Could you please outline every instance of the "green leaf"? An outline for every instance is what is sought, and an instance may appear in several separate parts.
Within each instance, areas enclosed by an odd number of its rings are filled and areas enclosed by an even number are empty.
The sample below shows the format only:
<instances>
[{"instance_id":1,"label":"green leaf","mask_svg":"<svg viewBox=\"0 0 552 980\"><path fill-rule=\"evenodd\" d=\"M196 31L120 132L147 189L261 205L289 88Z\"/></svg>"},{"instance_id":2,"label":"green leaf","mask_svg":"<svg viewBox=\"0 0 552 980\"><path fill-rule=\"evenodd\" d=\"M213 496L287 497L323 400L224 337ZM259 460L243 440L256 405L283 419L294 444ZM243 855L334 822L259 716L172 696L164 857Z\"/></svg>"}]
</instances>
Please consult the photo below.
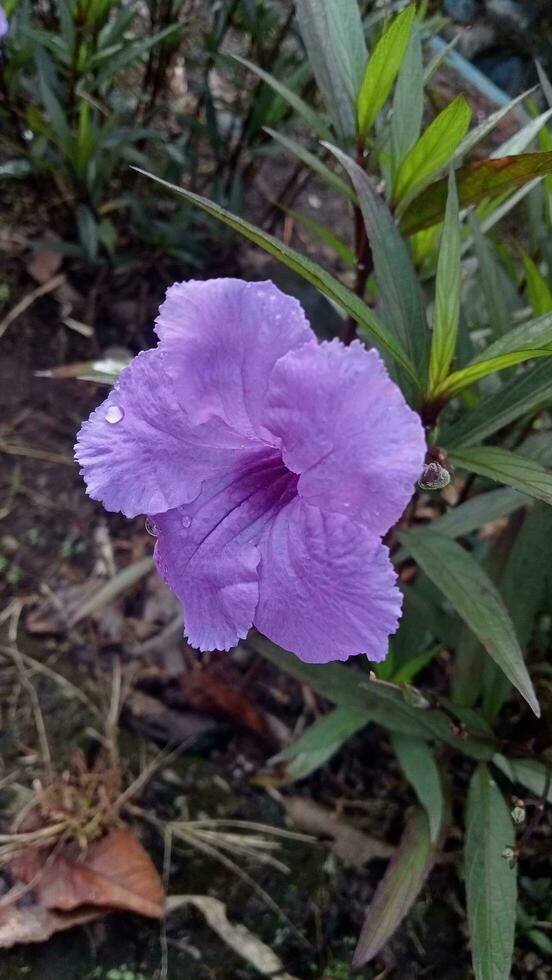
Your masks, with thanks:
<instances>
[{"instance_id":1,"label":"green leaf","mask_svg":"<svg viewBox=\"0 0 552 980\"><path fill-rule=\"evenodd\" d=\"M400 68L395 89L391 122L391 140L394 174L403 160L420 135L423 115L424 99L424 85L421 34L419 27L415 24L412 31L408 47Z\"/></svg>"},{"instance_id":2,"label":"green leaf","mask_svg":"<svg viewBox=\"0 0 552 980\"><path fill-rule=\"evenodd\" d=\"M290 152L297 156L300 160L308 166L323 179L326 184L331 187L344 197L351 201L356 201L355 194L347 183L336 174L314 154L309 151L299 143L278 131L266 126L265 131Z\"/></svg>"},{"instance_id":3,"label":"green leaf","mask_svg":"<svg viewBox=\"0 0 552 980\"><path fill-rule=\"evenodd\" d=\"M460 248L461 243L458 201L454 174L451 170L449 177L449 190L443 231L439 248L436 281L435 311L429 370L429 394L433 393L446 378L455 355L460 311L460 293L461 271Z\"/></svg>"},{"instance_id":4,"label":"green leaf","mask_svg":"<svg viewBox=\"0 0 552 980\"><path fill-rule=\"evenodd\" d=\"M411 4L396 17L391 22L378 41L368 61L357 99L357 122L359 136L364 139L373 122L388 98L404 57L410 38L415 17L415 5Z\"/></svg>"},{"instance_id":5,"label":"green leaf","mask_svg":"<svg viewBox=\"0 0 552 980\"><path fill-rule=\"evenodd\" d=\"M537 177L541 177L552 173L552 151L522 154L496 159L488 159L471 163L459 169L456 173L456 180L460 206L465 207L514 189L523 185ZM429 227L443 219L446 204L448 180L444 178L433 183L409 205L402 216L400 224L402 231L407 235Z\"/></svg>"},{"instance_id":6,"label":"green leaf","mask_svg":"<svg viewBox=\"0 0 552 980\"><path fill-rule=\"evenodd\" d=\"M449 161L455 149L468 130L471 117L471 110L464 96L459 94L453 102L436 117L408 153L401 164L396 177L393 193L393 201L405 204L413 195L424 187L435 173Z\"/></svg>"},{"instance_id":7,"label":"green leaf","mask_svg":"<svg viewBox=\"0 0 552 980\"><path fill-rule=\"evenodd\" d=\"M511 378L496 392L483 399L475 409L464 412L457 422L442 431L439 439L447 448L459 445L471 445L481 441L523 415L531 414L552 403L552 364L549 358L544 358L541 363L522 374Z\"/></svg>"},{"instance_id":8,"label":"green leaf","mask_svg":"<svg viewBox=\"0 0 552 980\"><path fill-rule=\"evenodd\" d=\"M457 148L453 156L452 160L456 163L460 161L491 132L493 131L512 110L524 101L533 90L529 89L521 94L504 106L495 111L470 131L466 135Z\"/></svg>"},{"instance_id":9,"label":"green leaf","mask_svg":"<svg viewBox=\"0 0 552 980\"><path fill-rule=\"evenodd\" d=\"M419 282L408 249L395 224L386 203L375 191L367 175L350 157L331 144L324 144L334 153L349 175L357 194L373 256L375 276L379 287L387 327L393 331L402 348L407 351L410 362L415 365L418 379L422 380L427 370L428 329Z\"/></svg>"},{"instance_id":10,"label":"green leaf","mask_svg":"<svg viewBox=\"0 0 552 980\"><path fill-rule=\"evenodd\" d=\"M543 315L552 311L552 293L547 280L531 257L521 248L522 257L527 283L527 291L529 302L533 312L537 316Z\"/></svg>"},{"instance_id":11,"label":"green leaf","mask_svg":"<svg viewBox=\"0 0 552 980\"><path fill-rule=\"evenodd\" d=\"M496 588L475 559L457 543L446 536L424 529L423 533L403 532L399 534L400 541L408 546L411 554L424 572L450 602L490 655L529 704L536 715L540 717L540 709L509 614Z\"/></svg>"},{"instance_id":12,"label":"green leaf","mask_svg":"<svg viewBox=\"0 0 552 980\"><path fill-rule=\"evenodd\" d=\"M139 168L133 169L196 205L209 214L241 234L292 269L313 285L355 319L370 334L373 339L397 361L411 379L415 381L415 372L408 358L397 341L392 337L387 329L364 303L350 290L329 274L319 265L265 232L207 199L169 183Z\"/></svg>"},{"instance_id":13,"label":"green leaf","mask_svg":"<svg viewBox=\"0 0 552 980\"><path fill-rule=\"evenodd\" d=\"M487 359L478 361L449 375L433 393L436 397L442 395L449 399L484 377L532 359L539 358L547 358L552 354L552 350L530 349L510 353Z\"/></svg>"},{"instance_id":14,"label":"green leaf","mask_svg":"<svg viewBox=\"0 0 552 980\"><path fill-rule=\"evenodd\" d=\"M453 465L512 487L548 504L552 504L552 475L538 462L499 447L486 446L482 447L470 448L459 447L448 454Z\"/></svg>"},{"instance_id":15,"label":"green leaf","mask_svg":"<svg viewBox=\"0 0 552 980\"><path fill-rule=\"evenodd\" d=\"M330 131L324 118L307 104L303 99L287 86L252 62L236 54L227 55L255 74L281 96L307 124L311 130L323 139L328 138Z\"/></svg>"},{"instance_id":16,"label":"green leaf","mask_svg":"<svg viewBox=\"0 0 552 980\"><path fill-rule=\"evenodd\" d=\"M428 818L422 809L416 808L409 818L398 846L377 888L373 899L368 909L353 960L353 967L360 967L372 961L387 943L415 902L435 861L436 851L431 843Z\"/></svg>"},{"instance_id":17,"label":"green leaf","mask_svg":"<svg viewBox=\"0 0 552 980\"><path fill-rule=\"evenodd\" d=\"M552 803L552 783L550 766L547 768L544 764L533 758L508 758L496 753L491 762L501 770L512 783L518 783L527 789L538 798L543 798L547 789L546 798L547 802Z\"/></svg>"},{"instance_id":18,"label":"green leaf","mask_svg":"<svg viewBox=\"0 0 552 980\"><path fill-rule=\"evenodd\" d=\"M277 776L277 785L286 785L306 777L326 763L342 746L347 740L371 721L370 715L362 709L351 707L337 707L311 725L300 737L270 760L270 766L284 766L283 774Z\"/></svg>"},{"instance_id":19,"label":"green leaf","mask_svg":"<svg viewBox=\"0 0 552 980\"><path fill-rule=\"evenodd\" d=\"M430 829L430 837L432 844L437 841L443 823L444 807L443 793L440 774L433 752L425 740L410 737L394 733L391 737L391 743L400 765L407 779L413 787L420 803L424 808L428 817Z\"/></svg>"},{"instance_id":20,"label":"green leaf","mask_svg":"<svg viewBox=\"0 0 552 980\"><path fill-rule=\"evenodd\" d=\"M353 251L336 235L328 228L308 215L298 212L293 209L285 208L285 212L295 220L321 239L328 247L332 249L341 260L346 267L353 270L356 262Z\"/></svg>"},{"instance_id":21,"label":"green leaf","mask_svg":"<svg viewBox=\"0 0 552 980\"><path fill-rule=\"evenodd\" d=\"M509 980L514 942L517 894L517 872L503 856L504 849L514 844L514 831L508 807L485 765L479 765L469 786L466 819L465 869L468 916L473 965L476 980Z\"/></svg>"},{"instance_id":22,"label":"green leaf","mask_svg":"<svg viewBox=\"0 0 552 980\"><path fill-rule=\"evenodd\" d=\"M510 329L511 323L510 313L501 278L501 268L497 257L488 240L482 233L479 225L473 214L468 214L468 221L479 266L481 284L485 301L488 322L492 330L494 338L499 338Z\"/></svg>"},{"instance_id":23,"label":"green leaf","mask_svg":"<svg viewBox=\"0 0 552 980\"><path fill-rule=\"evenodd\" d=\"M307 683L320 695L345 708L360 708L367 712L367 720L378 724L390 731L416 737L436 739L450 745L473 758L490 760L496 748L492 739L475 737L462 737L452 730L449 717L438 709L414 706L409 699L409 689L402 690L393 685L368 679L368 675L359 670L337 663L318 665L306 664L261 636L253 634L248 642L260 653L278 667L303 683Z\"/></svg>"},{"instance_id":24,"label":"green leaf","mask_svg":"<svg viewBox=\"0 0 552 980\"><path fill-rule=\"evenodd\" d=\"M342 139L352 138L355 133L353 106L360 79L360 75L366 59L363 30L357 0L350 0L346 5L339 0L297 0L296 9L299 26L309 60L325 105L337 132Z\"/></svg>"},{"instance_id":25,"label":"green leaf","mask_svg":"<svg viewBox=\"0 0 552 980\"><path fill-rule=\"evenodd\" d=\"M483 360L488 360L505 354L534 349L543 349L547 346L552 344L552 312L544 315L513 328L475 357L471 363L476 363Z\"/></svg>"},{"instance_id":26,"label":"green leaf","mask_svg":"<svg viewBox=\"0 0 552 980\"><path fill-rule=\"evenodd\" d=\"M452 509L431 522L431 530L452 538L462 537L478 529L483 525L509 515L527 504L526 495L514 490L502 488L479 494ZM409 554L408 544L392 554L392 559L397 565L404 561ZM423 533L416 530L412 533Z\"/></svg>"}]
</instances>

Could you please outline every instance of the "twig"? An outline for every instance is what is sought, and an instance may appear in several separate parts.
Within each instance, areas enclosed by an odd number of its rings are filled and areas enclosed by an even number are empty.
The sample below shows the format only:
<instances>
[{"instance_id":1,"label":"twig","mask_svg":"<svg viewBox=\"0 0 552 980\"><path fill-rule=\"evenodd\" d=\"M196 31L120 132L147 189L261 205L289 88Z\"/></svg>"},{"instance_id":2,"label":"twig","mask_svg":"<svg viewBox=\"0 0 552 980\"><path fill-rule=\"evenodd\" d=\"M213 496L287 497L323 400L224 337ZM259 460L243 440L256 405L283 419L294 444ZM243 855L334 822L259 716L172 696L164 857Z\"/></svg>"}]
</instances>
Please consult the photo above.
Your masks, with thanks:
<instances>
[{"instance_id":1,"label":"twig","mask_svg":"<svg viewBox=\"0 0 552 980\"><path fill-rule=\"evenodd\" d=\"M8 313L0 322L0 339L9 326L39 298L55 290L66 281L66 277L64 273L59 273L49 280L36 288L20 300Z\"/></svg>"}]
</instances>

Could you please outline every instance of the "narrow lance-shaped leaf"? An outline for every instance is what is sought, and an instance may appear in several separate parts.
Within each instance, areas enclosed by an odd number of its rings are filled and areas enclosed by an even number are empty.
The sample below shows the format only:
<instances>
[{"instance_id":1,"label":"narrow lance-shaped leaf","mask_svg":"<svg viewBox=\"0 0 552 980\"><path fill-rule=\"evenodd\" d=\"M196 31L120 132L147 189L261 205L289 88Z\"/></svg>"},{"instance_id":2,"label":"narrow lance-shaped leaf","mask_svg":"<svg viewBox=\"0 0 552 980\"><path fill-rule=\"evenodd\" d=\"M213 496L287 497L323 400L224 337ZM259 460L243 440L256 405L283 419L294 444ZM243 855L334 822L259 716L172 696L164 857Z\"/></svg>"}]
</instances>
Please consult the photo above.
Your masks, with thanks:
<instances>
[{"instance_id":1,"label":"narrow lance-shaped leaf","mask_svg":"<svg viewBox=\"0 0 552 980\"><path fill-rule=\"evenodd\" d=\"M538 461L529 459L514 452L499 447L485 446L486 447L466 448L460 447L452 451L449 456L454 465L512 487L548 504L552 504L552 475Z\"/></svg>"},{"instance_id":2,"label":"narrow lance-shaped leaf","mask_svg":"<svg viewBox=\"0 0 552 980\"><path fill-rule=\"evenodd\" d=\"M411 783L420 803L426 811L430 827L430 837L433 844L437 841L443 821L444 807L443 792L439 770L432 750L426 741L394 733L391 737L391 743L400 765L407 779Z\"/></svg>"},{"instance_id":3,"label":"narrow lance-shaped leaf","mask_svg":"<svg viewBox=\"0 0 552 980\"><path fill-rule=\"evenodd\" d=\"M357 105L357 123L359 136L363 139L388 98L407 49L415 17L415 7L413 3L400 13L387 27L377 43L368 61L362 83L358 92Z\"/></svg>"},{"instance_id":4,"label":"narrow lance-shaped leaf","mask_svg":"<svg viewBox=\"0 0 552 980\"><path fill-rule=\"evenodd\" d=\"M540 364L519 376L511 377L498 391L484 398L476 408L471 411L464 412L455 424L444 428L440 437L441 441L447 448L460 445L472 445L481 441L522 416L534 412L552 403L552 361L548 358L543 358Z\"/></svg>"},{"instance_id":5,"label":"narrow lance-shaped leaf","mask_svg":"<svg viewBox=\"0 0 552 980\"><path fill-rule=\"evenodd\" d=\"M390 862L368 909L353 960L353 966L360 967L373 960L387 943L413 905L420 892L435 861L436 852L431 843L428 819L423 809L416 808L409 818L397 849Z\"/></svg>"},{"instance_id":6,"label":"narrow lance-shaped leaf","mask_svg":"<svg viewBox=\"0 0 552 980\"><path fill-rule=\"evenodd\" d=\"M405 203L415 193L423 188L435 173L447 163L468 129L471 117L471 110L464 96L459 94L454 101L435 118L408 153L402 162L396 177L393 194L393 201Z\"/></svg>"},{"instance_id":7,"label":"narrow lance-shaped leaf","mask_svg":"<svg viewBox=\"0 0 552 980\"><path fill-rule=\"evenodd\" d=\"M444 226L440 244L436 280L436 289L435 310L429 370L429 389L430 395L447 376L455 354L460 312L460 292L461 270L460 247L461 243L458 201L454 174L451 170L449 177L449 187Z\"/></svg>"},{"instance_id":8,"label":"narrow lance-shaped leaf","mask_svg":"<svg viewBox=\"0 0 552 980\"><path fill-rule=\"evenodd\" d=\"M552 292L547 280L531 257L521 248L522 257L527 285L527 293L530 305L534 314L538 316L549 313L552 309Z\"/></svg>"},{"instance_id":9,"label":"narrow lance-shaped leaf","mask_svg":"<svg viewBox=\"0 0 552 980\"><path fill-rule=\"evenodd\" d=\"M552 173L552 150L542 152L521 154L497 159L477 161L460 168L456 173L456 179L460 206L465 207L478 203L488 197L494 197L523 185L537 177L541 177ZM400 226L405 234L410 235L417 231L429 227L443 219L446 204L448 180L444 178L434 182L410 203L401 218Z\"/></svg>"},{"instance_id":10,"label":"narrow lance-shaped leaf","mask_svg":"<svg viewBox=\"0 0 552 980\"><path fill-rule=\"evenodd\" d=\"M340 137L344 139L353 137L355 133L355 124L353 108L359 62L358 51L359 42L364 44L364 37L357 0L351 0L345 5L338 0L297 0L296 7L298 23L311 66L327 110Z\"/></svg>"},{"instance_id":11,"label":"narrow lance-shaped leaf","mask_svg":"<svg viewBox=\"0 0 552 980\"><path fill-rule=\"evenodd\" d=\"M421 34L420 28L414 24L407 50L400 68L395 89L391 127L391 137L393 173L395 173L403 159L420 136L423 115L424 95L424 85Z\"/></svg>"},{"instance_id":12,"label":"narrow lance-shaped leaf","mask_svg":"<svg viewBox=\"0 0 552 980\"><path fill-rule=\"evenodd\" d=\"M228 55L254 73L267 84L291 106L298 115L302 117L312 131L323 139L329 137L330 131L324 116L310 107L300 96L279 80L252 62L236 54Z\"/></svg>"},{"instance_id":13,"label":"narrow lance-shaped leaf","mask_svg":"<svg viewBox=\"0 0 552 980\"><path fill-rule=\"evenodd\" d=\"M338 751L347 740L371 721L370 715L362 709L351 707L337 707L313 723L301 736L270 760L270 766L278 766L279 771L273 779L270 775L269 781L284 785L305 778L322 766Z\"/></svg>"},{"instance_id":14,"label":"narrow lance-shaped leaf","mask_svg":"<svg viewBox=\"0 0 552 980\"><path fill-rule=\"evenodd\" d=\"M373 256L375 276L378 283L387 327L394 332L401 345L407 352L421 382L427 370L428 329L419 284L408 249L395 224L385 201L377 194L364 171L349 156L330 144L326 144L348 172L357 194Z\"/></svg>"},{"instance_id":15,"label":"narrow lance-shaped leaf","mask_svg":"<svg viewBox=\"0 0 552 980\"><path fill-rule=\"evenodd\" d=\"M469 787L466 818L465 865L466 889L472 960L476 980L509 980L514 944L517 892L517 872L503 856L503 851L514 844L514 832L511 817L506 803L485 765L480 764L474 774Z\"/></svg>"},{"instance_id":16,"label":"narrow lance-shaped leaf","mask_svg":"<svg viewBox=\"0 0 552 980\"><path fill-rule=\"evenodd\" d=\"M316 263L274 237L205 198L163 180L139 168L134 168L139 172L194 204L260 247L296 272L313 285L350 315L369 332L375 341L394 358L412 380L416 381L416 375L407 355L385 326L358 297Z\"/></svg>"},{"instance_id":17,"label":"narrow lance-shaped leaf","mask_svg":"<svg viewBox=\"0 0 552 980\"><path fill-rule=\"evenodd\" d=\"M481 284L485 301L488 322L496 339L509 330L511 324L509 310L505 294L501 275L502 271L496 254L486 236L482 233L478 222L473 214L468 214L468 221L479 266Z\"/></svg>"},{"instance_id":18,"label":"narrow lance-shaped leaf","mask_svg":"<svg viewBox=\"0 0 552 980\"><path fill-rule=\"evenodd\" d=\"M355 201L355 195L349 185L336 174L320 159L300 144L286 135L267 126L263 128L268 133L287 150L295 155L321 177L327 185L331 187L344 197L351 201Z\"/></svg>"},{"instance_id":19,"label":"narrow lance-shaped leaf","mask_svg":"<svg viewBox=\"0 0 552 980\"><path fill-rule=\"evenodd\" d=\"M458 613L537 715L540 716L540 709L509 614L495 586L474 558L454 540L432 531L426 530L423 535L415 535L411 532L401 532L399 538L409 549L411 554L425 573L454 607Z\"/></svg>"},{"instance_id":20,"label":"narrow lance-shaped leaf","mask_svg":"<svg viewBox=\"0 0 552 980\"><path fill-rule=\"evenodd\" d=\"M552 311L513 328L479 354L473 359L472 364L500 356L504 354L533 349L543 349L552 343Z\"/></svg>"},{"instance_id":21,"label":"narrow lance-shaped leaf","mask_svg":"<svg viewBox=\"0 0 552 980\"><path fill-rule=\"evenodd\" d=\"M353 252L345 242L336 235L328 228L308 215L302 213L289 208L284 208L285 212L291 217L321 239L327 246L333 250L347 268L354 270L355 266L355 257Z\"/></svg>"},{"instance_id":22,"label":"narrow lance-shaped leaf","mask_svg":"<svg viewBox=\"0 0 552 980\"><path fill-rule=\"evenodd\" d=\"M478 361L450 375L432 392L434 396L444 396L449 399L484 377L532 359L539 358L546 358L552 356L552 350L534 349L517 351Z\"/></svg>"}]
</instances>

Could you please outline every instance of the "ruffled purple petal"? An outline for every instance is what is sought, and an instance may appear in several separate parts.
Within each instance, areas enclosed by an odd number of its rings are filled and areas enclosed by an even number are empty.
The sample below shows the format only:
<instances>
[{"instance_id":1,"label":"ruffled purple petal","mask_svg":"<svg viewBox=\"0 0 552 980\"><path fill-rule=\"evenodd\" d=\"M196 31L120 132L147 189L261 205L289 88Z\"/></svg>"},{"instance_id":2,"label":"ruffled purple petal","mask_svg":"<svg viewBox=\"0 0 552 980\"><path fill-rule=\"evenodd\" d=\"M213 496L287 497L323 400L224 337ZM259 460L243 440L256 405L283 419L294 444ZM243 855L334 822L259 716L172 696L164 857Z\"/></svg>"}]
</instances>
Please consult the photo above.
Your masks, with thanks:
<instances>
[{"instance_id":1,"label":"ruffled purple petal","mask_svg":"<svg viewBox=\"0 0 552 980\"><path fill-rule=\"evenodd\" d=\"M256 434L266 437L259 424L259 418L272 369L281 356L313 339L314 335L297 300L283 293L271 282L252 283L232 278L177 283L169 288L156 321L156 331L164 347L171 352L172 360L171 374L180 378L187 391L187 408L191 419L196 423L219 419L236 431L249 436Z\"/></svg>"},{"instance_id":2,"label":"ruffled purple petal","mask_svg":"<svg viewBox=\"0 0 552 980\"><path fill-rule=\"evenodd\" d=\"M283 458L290 469L299 474L299 494L304 500L325 510L343 513L364 524L376 534L382 535L399 519L412 495L415 482L422 470L425 454L425 438L419 416L408 407L399 388L392 382L380 357L375 350L366 350L359 341L347 347L335 340L328 343L306 345L281 357L272 373L263 418L268 429L281 440Z\"/></svg>"},{"instance_id":3,"label":"ruffled purple petal","mask_svg":"<svg viewBox=\"0 0 552 980\"><path fill-rule=\"evenodd\" d=\"M102 502L108 511L120 511L128 517L165 511L196 498L205 479L232 471L258 452L259 441L253 442L229 429L221 423L192 426L184 406L187 396L185 385L167 373L170 356L158 348L138 355L121 374L118 384L84 424L78 434L75 455L80 464L89 496Z\"/></svg>"},{"instance_id":4,"label":"ruffled purple petal","mask_svg":"<svg viewBox=\"0 0 552 980\"><path fill-rule=\"evenodd\" d=\"M325 513L297 497L283 507L266 527L259 544L261 559L259 570L259 602L254 619L254 625L270 639L307 662L316 663L347 659L351 655L365 653L371 661L382 661L387 654L388 638L397 628L402 600L386 547L364 527L337 513Z\"/></svg>"},{"instance_id":5,"label":"ruffled purple petal","mask_svg":"<svg viewBox=\"0 0 552 980\"><path fill-rule=\"evenodd\" d=\"M183 604L185 616L185 634L191 645L202 650L228 650L246 635L252 623L258 600L258 566L260 553L256 545L264 529L278 511L296 492L297 478L284 467L278 453L264 450L246 465L235 470L231 476L212 480L205 485L200 496L190 504L153 517L157 538L155 558L159 571Z\"/></svg>"}]
</instances>

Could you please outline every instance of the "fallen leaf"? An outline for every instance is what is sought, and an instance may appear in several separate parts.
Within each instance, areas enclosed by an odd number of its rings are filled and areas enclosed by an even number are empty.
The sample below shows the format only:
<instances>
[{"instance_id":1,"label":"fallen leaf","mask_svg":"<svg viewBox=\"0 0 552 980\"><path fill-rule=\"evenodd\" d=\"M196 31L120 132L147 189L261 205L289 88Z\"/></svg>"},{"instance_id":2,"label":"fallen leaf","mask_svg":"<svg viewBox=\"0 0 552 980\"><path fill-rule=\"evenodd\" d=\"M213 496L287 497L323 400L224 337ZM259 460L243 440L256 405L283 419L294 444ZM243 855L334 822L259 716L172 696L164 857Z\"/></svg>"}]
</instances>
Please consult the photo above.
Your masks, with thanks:
<instances>
[{"instance_id":1,"label":"fallen leaf","mask_svg":"<svg viewBox=\"0 0 552 980\"><path fill-rule=\"evenodd\" d=\"M233 683L208 670L197 667L182 674L180 681L181 691L186 701L192 708L228 718L262 738L271 740L271 734L264 714L239 687L239 678Z\"/></svg>"},{"instance_id":2,"label":"fallen leaf","mask_svg":"<svg viewBox=\"0 0 552 980\"><path fill-rule=\"evenodd\" d=\"M387 842L371 837L348 822L338 818L327 808L305 797L289 797L282 800L287 814L298 829L314 836L330 838L332 842L331 847L337 858L347 867L359 867L376 858L385 859L390 857L394 849Z\"/></svg>"},{"instance_id":3,"label":"fallen leaf","mask_svg":"<svg viewBox=\"0 0 552 980\"><path fill-rule=\"evenodd\" d=\"M293 976L286 972L282 962L272 949L265 944L242 924L232 924L227 917L225 904L217 899L208 896L196 895L181 895L167 897L167 914L186 905L191 905L200 910L210 926L225 943L238 955L244 959L262 975L271 977L275 980L297 980Z\"/></svg>"},{"instance_id":4,"label":"fallen leaf","mask_svg":"<svg viewBox=\"0 0 552 980\"><path fill-rule=\"evenodd\" d=\"M171 709L158 699L138 690L131 690L126 697L123 709L124 718L134 730L162 744L175 745L195 739L206 733L215 731L219 726L212 717L189 711L179 711Z\"/></svg>"},{"instance_id":5,"label":"fallen leaf","mask_svg":"<svg viewBox=\"0 0 552 980\"><path fill-rule=\"evenodd\" d=\"M69 844L52 857L42 848L31 848L10 863L10 872L20 881L26 884L36 881L32 888L36 903L47 910L73 912L84 906L100 907L106 910L118 909L131 911L154 918L161 918L164 908L164 892L161 879L153 863L141 844L128 830L119 829L92 843L84 852L75 844Z\"/></svg>"},{"instance_id":6,"label":"fallen leaf","mask_svg":"<svg viewBox=\"0 0 552 980\"><path fill-rule=\"evenodd\" d=\"M59 913L46 909L39 905L21 906L14 904L0 910L0 949L8 949L17 944L25 944L45 941L56 933L93 921L104 914L94 909L85 909L70 913Z\"/></svg>"}]
</instances>

